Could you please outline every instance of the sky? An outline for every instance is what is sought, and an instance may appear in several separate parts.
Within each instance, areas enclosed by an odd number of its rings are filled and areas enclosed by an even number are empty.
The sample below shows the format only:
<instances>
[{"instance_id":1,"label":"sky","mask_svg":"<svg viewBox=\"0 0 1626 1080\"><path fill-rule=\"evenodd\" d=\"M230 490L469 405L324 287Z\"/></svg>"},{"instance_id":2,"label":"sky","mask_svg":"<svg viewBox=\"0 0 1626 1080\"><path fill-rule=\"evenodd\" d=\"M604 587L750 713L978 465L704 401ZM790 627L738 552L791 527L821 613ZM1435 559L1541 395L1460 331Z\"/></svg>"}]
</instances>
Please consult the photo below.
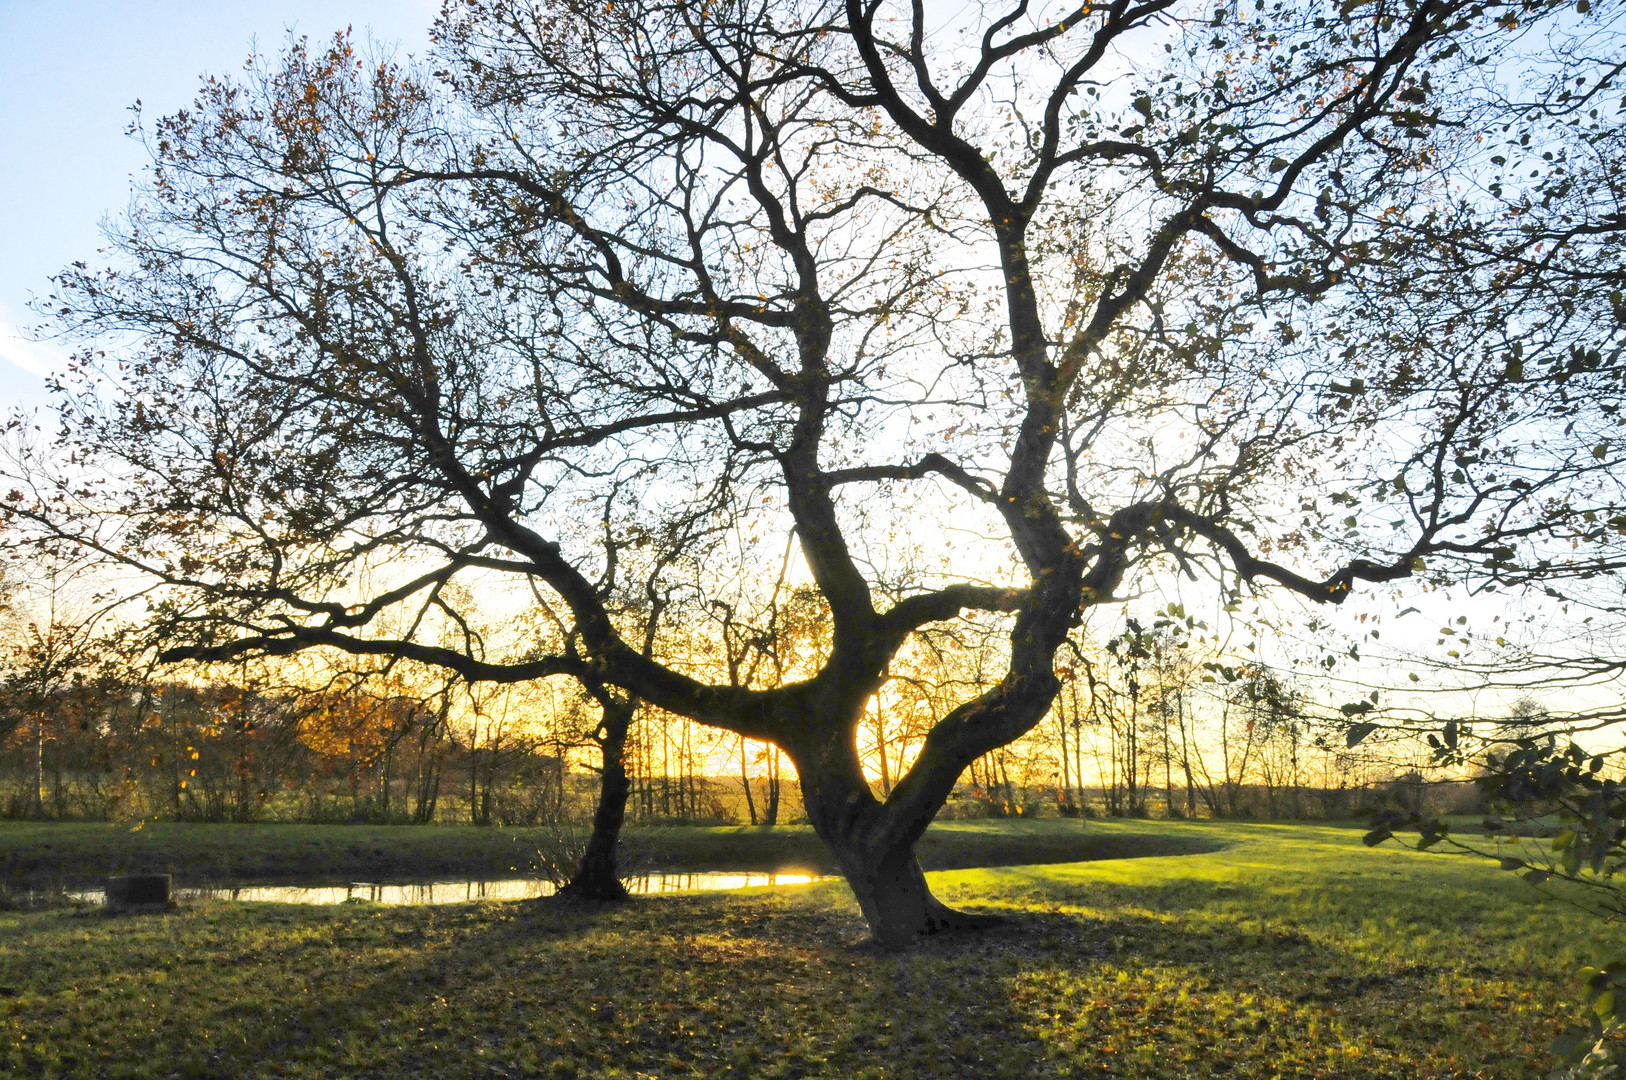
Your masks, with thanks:
<instances>
[{"instance_id":1,"label":"sky","mask_svg":"<svg viewBox=\"0 0 1626 1080\"><path fill-rule=\"evenodd\" d=\"M0 0L0 411L45 406L44 376L63 361L65 349L54 341L27 340L26 329L42 322L29 308L30 301L49 292L49 276L76 259L95 264L102 220L126 206L132 178L147 160L140 144L126 135L131 107L139 98L146 125L189 104L201 75L235 73L255 46L267 53L278 51L290 30L320 40L349 25L359 38L399 44L402 54L423 55L438 0L212 0Z\"/></svg>"},{"instance_id":2,"label":"sky","mask_svg":"<svg viewBox=\"0 0 1626 1080\"><path fill-rule=\"evenodd\" d=\"M292 31L318 40L349 26L359 39L398 44L402 54L423 55L439 0L0 0L0 415L17 405L31 410L47 407L44 377L64 362L65 347L49 340L28 340L26 329L43 321L28 305L49 291L49 276L76 259L97 264L101 221L126 205L132 178L145 165L145 150L125 133L138 98L147 125L189 103L202 75L236 73L253 47L274 54ZM1444 614L1419 617L1418 646L1426 649ZM1453 614L1463 606L1460 598L1439 597L1437 606ZM1394 601L1368 607L1392 613L1415 600Z\"/></svg>"}]
</instances>

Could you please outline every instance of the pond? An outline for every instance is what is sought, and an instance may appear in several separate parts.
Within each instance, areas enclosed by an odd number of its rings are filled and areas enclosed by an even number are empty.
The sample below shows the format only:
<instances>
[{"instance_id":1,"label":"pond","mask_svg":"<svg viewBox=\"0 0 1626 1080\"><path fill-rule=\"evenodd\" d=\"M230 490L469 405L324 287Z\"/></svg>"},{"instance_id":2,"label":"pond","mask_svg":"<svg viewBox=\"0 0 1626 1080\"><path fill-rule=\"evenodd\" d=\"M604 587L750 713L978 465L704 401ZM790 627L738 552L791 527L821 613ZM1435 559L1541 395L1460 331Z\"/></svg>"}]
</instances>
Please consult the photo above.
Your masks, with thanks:
<instances>
[{"instance_id":1,"label":"pond","mask_svg":"<svg viewBox=\"0 0 1626 1080\"><path fill-rule=\"evenodd\" d=\"M334 904L349 902L370 902L390 905L462 903L477 900L514 900L538 898L553 894L555 887L551 882L532 878L497 880L475 880L398 883L374 883L370 882L289 884L177 886L173 891L176 899L206 899L251 902ZM676 893L805 884L824 880L821 876L801 871L777 872L673 872L651 872L624 879L629 890L636 894ZM103 889L75 890L68 895L85 902L100 903L106 901Z\"/></svg>"}]
</instances>

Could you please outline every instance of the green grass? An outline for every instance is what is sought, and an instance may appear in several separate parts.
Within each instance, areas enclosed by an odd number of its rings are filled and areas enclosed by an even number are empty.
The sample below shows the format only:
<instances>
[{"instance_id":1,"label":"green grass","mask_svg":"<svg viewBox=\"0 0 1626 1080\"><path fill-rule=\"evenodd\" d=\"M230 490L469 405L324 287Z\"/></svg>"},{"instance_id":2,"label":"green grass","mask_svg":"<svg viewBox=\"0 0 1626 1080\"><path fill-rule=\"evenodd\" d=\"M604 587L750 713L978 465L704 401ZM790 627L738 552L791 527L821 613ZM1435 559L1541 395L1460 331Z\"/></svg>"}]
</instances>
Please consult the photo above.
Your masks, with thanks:
<instances>
[{"instance_id":1,"label":"green grass","mask_svg":"<svg viewBox=\"0 0 1626 1080\"><path fill-rule=\"evenodd\" d=\"M1598 925L1479 862L1360 846L1358 831L1325 827L1092 822L1088 830L1125 839L1179 834L1231 845L1213 854L942 872L931 881L948 901L1009 916L1000 928L930 941L903 955L869 949L851 897L839 882L799 888L647 898L595 911L544 902L405 908L197 903L165 915L120 917L68 912L0 913L0 1075L143 1077L870 1077L1540 1077L1550 1065L1544 1046L1576 1013L1573 969L1590 955ZM1009 841L1028 824L981 827Z\"/></svg>"},{"instance_id":2,"label":"green grass","mask_svg":"<svg viewBox=\"0 0 1626 1080\"><path fill-rule=\"evenodd\" d=\"M472 877L509 876L530 869L537 847L548 842L543 830L426 826L242 825L147 823L137 829L126 823L0 823L0 883L84 883L109 874L130 871L169 872L185 883L226 880L326 879L369 880L456 875ZM933 826L919 847L923 863L929 870L1211 851L1217 844L1190 830L1120 829L1110 823L1051 820L1002 823L952 822ZM773 828L656 828L627 830L628 866L633 869L769 871L793 867L835 872L827 850L807 826Z\"/></svg>"}]
</instances>

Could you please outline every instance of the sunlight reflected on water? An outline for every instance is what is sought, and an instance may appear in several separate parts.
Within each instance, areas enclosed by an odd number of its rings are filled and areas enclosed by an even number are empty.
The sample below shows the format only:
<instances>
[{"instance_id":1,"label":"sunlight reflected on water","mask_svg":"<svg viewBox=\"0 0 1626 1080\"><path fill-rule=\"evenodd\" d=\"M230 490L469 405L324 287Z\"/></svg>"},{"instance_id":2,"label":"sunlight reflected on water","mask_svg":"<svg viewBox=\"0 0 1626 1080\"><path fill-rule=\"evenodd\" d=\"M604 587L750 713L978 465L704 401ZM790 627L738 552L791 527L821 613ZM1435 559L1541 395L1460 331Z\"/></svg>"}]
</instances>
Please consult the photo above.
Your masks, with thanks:
<instances>
[{"instance_id":1,"label":"sunlight reflected on water","mask_svg":"<svg viewBox=\"0 0 1626 1080\"><path fill-rule=\"evenodd\" d=\"M521 900L549 896L556 890L551 882L534 879L512 879L488 881L451 881L399 884L356 882L339 885L268 885L176 887L175 898L311 904L336 904L354 901L396 905L450 904L481 900ZM809 884L823 878L805 873L657 872L624 879L628 889L635 894L673 893L738 889L750 887ZM82 901L101 903L106 899L103 890L88 890L69 894Z\"/></svg>"}]
</instances>

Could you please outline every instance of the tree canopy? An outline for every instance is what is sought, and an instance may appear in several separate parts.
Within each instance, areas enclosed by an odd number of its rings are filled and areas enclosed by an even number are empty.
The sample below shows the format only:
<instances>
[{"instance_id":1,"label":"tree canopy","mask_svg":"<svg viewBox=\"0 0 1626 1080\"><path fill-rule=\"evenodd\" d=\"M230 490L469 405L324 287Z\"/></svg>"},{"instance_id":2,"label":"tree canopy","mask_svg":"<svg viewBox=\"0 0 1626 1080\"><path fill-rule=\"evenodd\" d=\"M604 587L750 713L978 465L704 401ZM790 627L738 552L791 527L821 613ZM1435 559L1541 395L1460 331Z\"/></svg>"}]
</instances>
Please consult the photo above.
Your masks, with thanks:
<instances>
[{"instance_id":1,"label":"tree canopy","mask_svg":"<svg viewBox=\"0 0 1626 1080\"><path fill-rule=\"evenodd\" d=\"M1618 33L1614 5L1417 0L975 5L951 20L877 0L595 4L477 0L444 7L432 66L361 55L346 37L253 59L239 78L206 80L194 106L151 127L152 172L112 237L117 266L68 268L49 303L64 329L91 339L64 391L60 441L16 482L7 513L149 575L168 660L277 656L317 646L443 665L471 680L527 680L560 672L785 749L796 765L811 823L831 845L877 936L890 943L959 921L927 892L912 847L968 762L1037 725L1060 688L1054 660L1085 612L1159 572L1208 582L1222 601L1268 585L1336 605L1366 584L1405 581L1561 590L1620 568L1626 509L1621 483ZM646 643L635 602L702 575L770 585L788 528L829 616L830 646L804 679L713 681L690 659ZM892 658L914 633L966 614L1006 620L1002 676L937 717L912 765L879 800L859 764L856 729ZM557 634L477 624L454 585L510 580L505 610L545 610ZM684 562L705 527L733 538Z\"/></svg>"}]
</instances>

